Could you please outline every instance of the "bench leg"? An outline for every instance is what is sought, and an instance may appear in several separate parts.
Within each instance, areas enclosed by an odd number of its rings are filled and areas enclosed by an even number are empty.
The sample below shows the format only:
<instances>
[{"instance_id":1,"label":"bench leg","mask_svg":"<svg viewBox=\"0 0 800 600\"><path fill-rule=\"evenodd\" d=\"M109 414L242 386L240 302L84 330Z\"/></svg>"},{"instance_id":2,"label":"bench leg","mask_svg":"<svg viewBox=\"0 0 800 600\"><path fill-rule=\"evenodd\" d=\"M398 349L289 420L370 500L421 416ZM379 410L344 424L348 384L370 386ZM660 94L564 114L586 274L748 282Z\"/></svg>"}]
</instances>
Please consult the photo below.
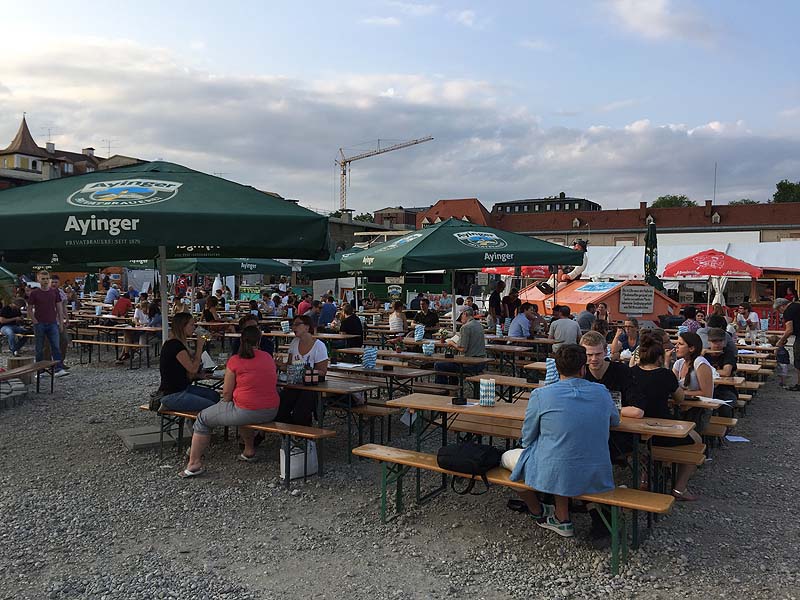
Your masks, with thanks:
<instances>
[{"instance_id":1,"label":"bench leg","mask_svg":"<svg viewBox=\"0 0 800 600\"><path fill-rule=\"evenodd\" d=\"M318 477L324 477L323 448L323 442L325 441L321 437L316 444L317 448L318 466Z\"/></svg>"},{"instance_id":2,"label":"bench leg","mask_svg":"<svg viewBox=\"0 0 800 600\"><path fill-rule=\"evenodd\" d=\"M55 393L54 392L55 367L51 366L49 369L50 376L51 390L51 394Z\"/></svg>"},{"instance_id":3,"label":"bench leg","mask_svg":"<svg viewBox=\"0 0 800 600\"><path fill-rule=\"evenodd\" d=\"M291 436L287 435L282 435L283 439L285 448L284 466L285 474L284 481L287 491L290 487L291 475Z\"/></svg>"},{"instance_id":4,"label":"bench leg","mask_svg":"<svg viewBox=\"0 0 800 600\"><path fill-rule=\"evenodd\" d=\"M150 368L150 348L149 343L146 348L146 364L147 368Z\"/></svg>"},{"instance_id":5,"label":"bench leg","mask_svg":"<svg viewBox=\"0 0 800 600\"><path fill-rule=\"evenodd\" d=\"M304 438L303 440L304 452L304 475L303 479L305 484L307 482L308 470L308 440Z\"/></svg>"},{"instance_id":6,"label":"bench leg","mask_svg":"<svg viewBox=\"0 0 800 600\"><path fill-rule=\"evenodd\" d=\"M382 462L381 465L382 474L381 483L381 520L384 524L398 517L403 511L402 487L403 477L410 467ZM396 485L395 496L395 514L390 518L387 517L387 506L388 486L393 483Z\"/></svg>"}]
</instances>

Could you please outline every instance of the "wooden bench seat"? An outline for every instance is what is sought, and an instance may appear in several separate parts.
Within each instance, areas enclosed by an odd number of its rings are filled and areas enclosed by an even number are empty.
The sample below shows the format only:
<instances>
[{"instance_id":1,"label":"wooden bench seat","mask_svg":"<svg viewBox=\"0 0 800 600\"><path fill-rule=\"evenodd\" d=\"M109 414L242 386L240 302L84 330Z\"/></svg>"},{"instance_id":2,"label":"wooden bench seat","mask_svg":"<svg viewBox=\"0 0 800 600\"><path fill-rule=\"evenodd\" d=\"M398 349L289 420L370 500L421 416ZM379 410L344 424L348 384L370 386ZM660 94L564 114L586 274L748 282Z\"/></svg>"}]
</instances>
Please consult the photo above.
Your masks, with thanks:
<instances>
[{"instance_id":1,"label":"wooden bench seat","mask_svg":"<svg viewBox=\"0 0 800 600\"><path fill-rule=\"evenodd\" d=\"M493 438L506 439L508 448L511 440L518 440L521 436L521 422L517 425L510 425L508 419L478 416L463 413L458 415L448 426L448 430Z\"/></svg>"},{"instance_id":2,"label":"wooden bench seat","mask_svg":"<svg viewBox=\"0 0 800 600\"><path fill-rule=\"evenodd\" d=\"M675 499L670 495L660 494L627 488L616 488L608 492L580 495L577 499L611 507L611 519L608 525L612 539L612 573L618 574L621 545L623 559L627 558L627 538L625 517L620 514L620 509L632 510L660 514L666 514L671 508ZM396 513L402 512L402 477L409 469L414 468L443 474L449 476L470 478L471 476L441 468L438 464L436 455L373 444L367 444L353 449L353 455L378 461L382 465L381 504L381 520L386 523L387 486L391 483L397 483L396 500ZM500 466L491 469L485 476L489 483L520 491L532 491L525 483L510 480L510 471Z\"/></svg>"},{"instance_id":3,"label":"wooden bench seat","mask_svg":"<svg viewBox=\"0 0 800 600\"><path fill-rule=\"evenodd\" d=\"M738 424L738 418L731 418L715 416L711 416L710 419L710 424L722 425L730 429L734 427Z\"/></svg>"},{"instance_id":4,"label":"wooden bench seat","mask_svg":"<svg viewBox=\"0 0 800 600\"><path fill-rule=\"evenodd\" d=\"M54 390L55 368L59 364L55 361L40 361L30 364L0 372L0 382L18 378L22 376L32 374L36 376L36 388L37 394L40 390L40 373L47 371L51 377L51 394Z\"/></svg>"},{"instance_id":5,"label":"wooden bench seat","mask_svg":"<svg viewBox=\"0 0 800 600\"><path fill-rule=\"evenodd\" d=\"M674 464L688 464L697 466L702 465L705 461L705 456L706 444L693 444L689 446L667 447L653 446L652 451L652 455L653 461L669 465ZM692 450L683 450L683 448L689 448Z\"/></svg>"},{"instance_id":6,"label":"wooden bench seat","mask_svg":"<svg viewBox=\"0 0 800 600\"><path fill-rule=\"evenodd\" d=\"M736 390L754 391L758 391L764 384L763 382L751 381L746 381L736 386Z\"/></svg>"},{"instance_id":7,"label":"wooden bench seat","mask_svg":"<svg viewBox=\"0 0 800 600\"><path fill-rule=\"evenodd\" d=\"M261 424L240 425L239 429L247 429L280 435L284 451L285 462L284 477L286 488L290 486L292 450L301 447L306 455L308 451L307 441L312 440L317 442L318 468L318 473L320 477L324 475L323 462L323 440L337 436L335 430L277 422L259 423ZM171 435L173 425L178 424L177 452L181 455L184 420L196 420L199 411L177 411L162 409L157 412L161 419L160 436L160 461L163 457L163 438L165 433ZM298 438L304 441L302 446L297 446L292 438ZM143 404L138 408L149 412L149 405Z\"/></svg>"},{"instance_id":8,"label":"wooden bench seat","mask_svg":"<svg viewBox=\"0 0 800 600\"><path fill-rule=\"evenodd\" d=\"M92 349L95 347L106 347L115 349L115 357L118 357L118 350L122 348L129 352L129 368L133 369L134 349L139 351L138 368L141 368L142 358L141 350L144 350L146 355L146 364L149 369L150 365L150 344L115 342L90 339L73 339L72 343L78 345L80 349L80 353L79 360L80 364L84 364L83 360L84 348L88 348L88 364L92 363ZM99 350L98 352L98 361L99 359Z\"/></svg>"}]
</instances>

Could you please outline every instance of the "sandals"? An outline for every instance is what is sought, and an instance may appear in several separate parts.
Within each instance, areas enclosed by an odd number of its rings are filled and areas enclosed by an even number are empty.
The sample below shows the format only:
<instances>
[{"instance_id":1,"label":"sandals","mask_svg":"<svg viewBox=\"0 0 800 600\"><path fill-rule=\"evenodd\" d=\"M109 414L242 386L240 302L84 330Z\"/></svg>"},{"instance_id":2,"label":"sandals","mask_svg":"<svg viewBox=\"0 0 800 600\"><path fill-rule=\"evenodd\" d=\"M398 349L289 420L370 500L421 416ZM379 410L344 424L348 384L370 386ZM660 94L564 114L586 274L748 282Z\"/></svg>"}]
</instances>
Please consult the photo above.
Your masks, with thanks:
<instances>
[{"instance_id":1,"label":"sandals","mask_svg":"<svg viewBox=\"0 0 800 600\"><path fill-rule=\"evenodd\" d=\"M258 459L256 455L251 456L249 457L247 456L243 453L241 453L237 458L238 461L251 463L256 462L257 462Z\"/></svg>"},{"instance_id":2,"label":"sandals","mask_svg":"<svg viewBox=\"0 0 800 600\"><path fill-rule=\"evenodd\" d=\"M188 468L183 470L178 474L180 478L185 479L196 477L201 475L205 472L205 468L202 467L194 471L190 471Z\"/></svg>"},{"instance_id":3,"label":"sandals","mask_svg":"<svg viewBox=\"0 0 800 600\"><path fill-rule=\"evenodd\" d=\"M685 501L690 502L699 500L699 496L693 494L687 491L686 490L682 492L677 490L678 489L673 489L672 492L673 497L678 501Z\"/></svg>"}]
</instances>

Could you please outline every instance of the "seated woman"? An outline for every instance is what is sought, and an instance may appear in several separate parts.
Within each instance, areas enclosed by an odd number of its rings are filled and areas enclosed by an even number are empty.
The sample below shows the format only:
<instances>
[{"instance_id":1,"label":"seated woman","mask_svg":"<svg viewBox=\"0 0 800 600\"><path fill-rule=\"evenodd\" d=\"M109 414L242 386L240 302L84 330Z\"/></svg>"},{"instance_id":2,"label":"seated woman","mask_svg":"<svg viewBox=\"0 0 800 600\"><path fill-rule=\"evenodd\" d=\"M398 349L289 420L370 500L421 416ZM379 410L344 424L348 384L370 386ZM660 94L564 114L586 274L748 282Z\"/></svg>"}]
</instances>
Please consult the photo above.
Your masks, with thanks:
<instances>
[{"instance_id":1,"label":"seated woman","mask_svg":"<svg viewBox=\"0 0 800 600\"><path fill-rule=\"evenodd\" d=\"M328 361L327 348L323 342L313 337L314 329L310 316L302 315L293 319L292 327L295 337L290 343L286 359L286 365L307 365L316 370L321 377L327 373ZM300 390L284 389L281 395L280 407L276 421L301 425L311 425L316 406L316 394Z\"/></svg>"},{"instance_id":2,"label":"seated woman","mask_svg":"<svg viewBox=\"0 0 800 600\"><path fill-rule=\"evenodd\" d=\"M249 314L255 318L260 321L263 317L259 309L257 301L253 299L249 301Z\"/></svg>"},{"instance_id":3,"label":"seated woman","mask_svg":"<svg viewBox=\"0 0 800 600\"><path fill-rule=\"evenodd\" d=\"M188 313L180 313L174 316L170 338L162 347L160 358L161 383L159 390L165 394L161 400L162 405L171 410L199 411L219 402L219 394L214 390L202 386L190 385L191 381L198 378L201 364L201 357L205 341L202 337L198 337L194 354L190 353L186 339L194 333L195 325L192 315Z\"/></svg>"},{"instance_id":4,"label":"seated woman","mask_svg":"<svg viewBox=\"0 0 800 600\"><path fill-rule=\"evenodd\" d=\"M395 301L393 305L393 309L388 318L390 338L390 342L399 342L404 337L406 332L408 329L408 322L404 310L404 304L400 301Z\"/></svg>"},{"instance_id":5,"label":"seated woman","mask_svg":"<svg viewBox=\"0 0 800 600\"><path fill-rule=\"evenodd\" d=\"M222 324L229 323L229 320L221 317L218 312L219 308L219 300L215 295L207 299L202 315L202 321L205 323L218 323ZM228 325L227 327L220 326L220 327L215 326L210 330L217 336L224 335L225 331L234 332L235 330L234 325Z\"/></svg>"},{"instance_id":6,"label":"seated woman","mask_svg":"<svg viewBox=\"0 0 800 600\"><path fill-rule=\"evenodd\" d=\"M611 361L618 361L622 359L622 353L626 351L633 353L637 348L639 341L639 327L637 319L633 318L629 318L625 320L622 328L618 328L611 346ZM625 360L629 360L630 356L626 356Z\"/></svg>"},{"instance_id":7,"label":"seated woman","mask_svg":"<svg viewBox=\"0 0 800 600\"><path fill-rule=\"evenodd\" d=\"M201 461L204 450L209 446L211 428L218 426L237 426L274 421L280 402L276 387L277 379L275 363L269 354L258 349L261 333L258 327L250 325L242 331L238 354L232 356L227 362L222 395L222 401L200 412L194 425L189 461L179 476L186 478L199 475L205 471ZM239 429L244 445L244 449L237 459L252 463L257 458L253 441L255 432L247 429Z\"/></svg>"},{"instance_id":8,"label":"seated woman","mask_svg":"<svg viewBox=\"0 0 800 600\"><path fill-rule=\"evenodd\" d=\"M664 366L665 355L663 339L659 336L646 333L642 337L639 349L639 363L631 369L633 380L641 393L637 395L633 405L625 406L621 409L621 416L636 418L673 419L669 405L670 397L675 403L683 400L684 394L674 373ZM676 499L686 501L698 499L687 491L688 482L697 469L694 465L683 464L678 466L677 475L672 493ZM652 443L657 446L680 446L696 444L702 444L702 439L696 431L691 431L687 438L676 438L653 436Z\"/></svg>"},{"instance_id":9,"label":"seated woman","mask_svg":"<svg viewBox=\"0 0 800 600\"><path fill-rule=\"evenodd\" d=\"M137 305L134 313L133 322L134 327L144 327L149 326L150 320L148 315L149 307L149 302L145 300L141 300ZM132 346L140 343L142 333L134 331L124 331L124 342ZM137 347L130 350L126 349L120 357L116 360L116 364L122 364L129 359L131 353L135 354L141 351Z\"/></svg>"},{"instance_id":10,"label":"seated woman","mask_svg":"<svg viewBox=\"0 0 800 600\"><path fill-rule=\"evenodd\" d=\"M585 348L576 344L564 344L555 352L556 364L560 377L558 382L532 391L522 427L521 450L511 450L503 455L503 466L511 469L510 480L524 482L535 491L518 492L539 526L551 530L564 537L572 537L575 531L569 515L569 498L587 493L598 493L615 489L608 444L609 428L620 424L619 413L606 386L583 379L587 362ZM536 492L554 494L555 506L543 505L539 500Z\"/></svg>"},{"instance_id":11,"label":"seated woman","mask_svg":"<svg viewBox=\"0 0 800 600\"><path fill-rule=\"evenodd\" d=\"M245 315L239 319L239 331L242 332L248 327L254 326L258 328L259 327L257 318L253 315ZM272 356L274 356L274 345L272 338L262 335L257 349L266 352ZM240 343L241 338L234 338L231 342L231 354L235 355L239 353Z\"/></svg>"}]
</instances>

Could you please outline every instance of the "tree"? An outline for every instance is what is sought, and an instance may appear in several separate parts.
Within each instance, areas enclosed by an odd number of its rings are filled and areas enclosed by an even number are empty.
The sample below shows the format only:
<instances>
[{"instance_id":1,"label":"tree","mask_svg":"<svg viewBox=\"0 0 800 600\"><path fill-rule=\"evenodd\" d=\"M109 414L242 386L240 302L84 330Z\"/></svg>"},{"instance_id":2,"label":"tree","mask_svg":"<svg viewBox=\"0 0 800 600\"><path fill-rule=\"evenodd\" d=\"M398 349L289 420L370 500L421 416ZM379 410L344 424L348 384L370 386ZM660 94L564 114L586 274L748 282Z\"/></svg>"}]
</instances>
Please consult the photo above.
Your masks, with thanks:
<instances>
[{"instance_id":1,"label":"tree","mask_svg":"<svg viewBox=\"0 0 800 600\"><path fill-rule=\"evenodd\" d=\"M365 222L374 223L374 219L373 214L369 213L362 213L355 216L354 220Z\"/></svg>"},{"instance_id":2,"label":"tree","mask_svg":"<svg viewBox=\"0 0 800 600\"><path fill-rule=\"evenodd\" d=\"M748 198L744 198L728 202L729 206L750 205L756 205L760 202L752 200Z\"/></svg>"},{"instance_id":3,"label":"tree","mask_svg":"<svg viewBox=\"0 0 800 600\"><path fill-rule=\"evenodd\" d=\"M774 193L772 202L776 203L793 202L800 202L800 182L793 183L786 179L784 179L776 184L777 191Z\"/></svg>"},{"instance_id":4,"label":"tree","mask_svg":"<svg viewBox=\"0 0 800 600\"><path fill-rule=\"evenodd\" d=\"M343 214L341 210L338 210L331 213L330 213L329 217L336 218L341 218Z\"/></svg>"},{"instance_id":5,"label":"tree","mask_svg":"<svg viewBox=\"0 0 800 600\"><path fill-rule=\"evenodd\" d=\"M677 207L681 208L698 206L695 202L688 199L688 197L684 195L666 195L658 197L654 202L651 203L651 208L670 208Z\"/></svg>"}]
</instances>

